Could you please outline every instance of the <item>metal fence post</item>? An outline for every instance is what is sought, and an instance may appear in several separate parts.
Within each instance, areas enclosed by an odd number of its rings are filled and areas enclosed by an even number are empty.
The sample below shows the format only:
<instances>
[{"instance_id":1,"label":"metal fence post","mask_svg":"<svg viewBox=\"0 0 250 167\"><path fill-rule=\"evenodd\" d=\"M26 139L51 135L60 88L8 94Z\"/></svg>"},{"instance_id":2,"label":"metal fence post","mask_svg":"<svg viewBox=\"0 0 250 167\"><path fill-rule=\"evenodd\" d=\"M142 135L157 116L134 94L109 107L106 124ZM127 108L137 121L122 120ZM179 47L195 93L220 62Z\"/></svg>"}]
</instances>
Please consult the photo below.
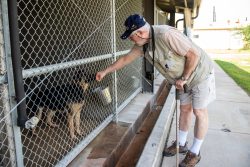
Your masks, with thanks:
<instances>
[{"instance_id":1,"label":"metal fence post","mask_svg":"<svg viewBox=\"0 0 250 167\"><path fill-rule=\"evenodd\" d=\"M115 10L115 0L111 0L111 21L112 29L111 27L112 39L112 49L113 59L113 63L115 62L117 57L116 52L116 24L115 19L116 19L115 15L116 17ZM114 88L113 90L114 94L114 114L115 118L114 118L117 123L118 119L118 116L117 118L118 112L117 107L118 109L117 94L117 72L115 71L113 75L114 77L112 78L114 78L113 82Z\"/></svg>"},{"instance_id":2,"label":"metal fence post","mask_svg":"<svg viewBox=\"0 0 250 167\"><path fill-rule=\"evenodd\" d=\"M4 39L4 43L6 59L7 78L9 95L10 107L10 111L16 104L16 102L14 98L15 96L15 92L13 78L12 62L11 58L10 39L9 28L8 11L8 7L7 0L3 0L1 1L2 5L3 25ZM17 110L15 109L11 114L10 112L12 119L13 129L15 145L16 158L17 164L18 167L22 167L24 166L23 161L23 154L22 149L21 134L20 129L17 125L16 123L17 117Z\"/></svg>"}]
</instances>

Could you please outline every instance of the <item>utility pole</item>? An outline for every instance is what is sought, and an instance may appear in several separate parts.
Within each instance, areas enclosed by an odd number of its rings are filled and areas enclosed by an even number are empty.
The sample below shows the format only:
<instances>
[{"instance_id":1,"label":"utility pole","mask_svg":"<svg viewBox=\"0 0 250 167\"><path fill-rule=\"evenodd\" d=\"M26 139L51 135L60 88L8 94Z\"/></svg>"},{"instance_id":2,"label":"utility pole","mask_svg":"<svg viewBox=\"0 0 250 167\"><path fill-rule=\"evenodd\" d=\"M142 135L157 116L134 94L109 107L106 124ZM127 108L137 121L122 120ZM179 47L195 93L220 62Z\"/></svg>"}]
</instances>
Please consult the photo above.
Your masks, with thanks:
<instances>
[{"instance_id":1,"label":"utility pole","mask_svg":"<svg viewBox=\"0 0 250 167\"><path fill-rule=\"evenodd\" d=\"M215 6L213 6L213 22L216 22L216 15Z\"/></svg>"}]
</instances>

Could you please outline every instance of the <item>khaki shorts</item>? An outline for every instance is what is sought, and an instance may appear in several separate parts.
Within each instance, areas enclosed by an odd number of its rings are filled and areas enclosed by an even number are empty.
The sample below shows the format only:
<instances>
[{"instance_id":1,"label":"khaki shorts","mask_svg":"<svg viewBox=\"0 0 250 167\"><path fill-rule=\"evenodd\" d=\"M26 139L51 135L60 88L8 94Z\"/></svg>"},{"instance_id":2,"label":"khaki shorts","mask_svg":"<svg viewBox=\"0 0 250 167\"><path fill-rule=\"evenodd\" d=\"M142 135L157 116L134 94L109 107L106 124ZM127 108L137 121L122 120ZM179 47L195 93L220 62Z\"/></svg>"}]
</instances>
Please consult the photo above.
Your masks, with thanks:
<instances>
[{"instance_id":1,"label":"khaki shorts","mask_svg":"<svg viewBox=\"0 0 250 167\"><path fill-rule=\"evenodd\" d=\"M180 96L180 104L183 105L192 104L193 109L203 109L207 108L208 104L216 99L215 80L214 72L212 72L206 79L195 86L190 90L188 90L185 94L183 90L179 92Z\"/></svg>"}]
</instances>

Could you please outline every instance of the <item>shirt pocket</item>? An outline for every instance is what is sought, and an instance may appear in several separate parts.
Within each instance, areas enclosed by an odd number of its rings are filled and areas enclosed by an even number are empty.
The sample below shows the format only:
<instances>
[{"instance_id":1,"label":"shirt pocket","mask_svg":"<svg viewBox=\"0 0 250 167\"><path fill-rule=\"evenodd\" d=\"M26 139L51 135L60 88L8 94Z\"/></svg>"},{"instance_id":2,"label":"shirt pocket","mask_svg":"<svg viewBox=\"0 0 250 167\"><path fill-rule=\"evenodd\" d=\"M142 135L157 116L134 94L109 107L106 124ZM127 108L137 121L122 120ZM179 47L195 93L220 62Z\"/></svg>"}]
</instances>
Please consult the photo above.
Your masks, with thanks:
<instances>
[{"instance_id":1,"label":"shirt pocket","mask_svg":"<svg viewBox=\"0 0 250 167\"><path fill-rule=\"evenodd\" d=\"M160 60L161 65L165 68L167 69L165 70L173 71L173 70L175 66L175 61L173 57L173 54L170 50L167 55L166 53L163 57L163 60Z\"/></svg>"}]
</instances>

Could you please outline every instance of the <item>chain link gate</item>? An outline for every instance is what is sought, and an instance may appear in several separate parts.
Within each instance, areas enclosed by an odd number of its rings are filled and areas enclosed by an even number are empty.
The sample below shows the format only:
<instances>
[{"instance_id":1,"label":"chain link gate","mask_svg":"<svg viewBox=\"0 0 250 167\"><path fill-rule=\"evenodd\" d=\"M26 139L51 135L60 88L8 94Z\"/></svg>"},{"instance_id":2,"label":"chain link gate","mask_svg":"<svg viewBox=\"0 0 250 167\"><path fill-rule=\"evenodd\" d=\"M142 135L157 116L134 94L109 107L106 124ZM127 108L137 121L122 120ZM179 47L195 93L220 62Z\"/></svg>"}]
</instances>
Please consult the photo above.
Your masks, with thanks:
<instances>
[{"instance_id":1,"label":"chain link gate","mask_svg":"<svg viewBox=\"0 0 250 167\"><path fill-rule=\"evenodd\" d=\"M120 40L120 36L124 30L123 22L128 15L143 12L142 0L106 0L100 1L82 0L17 0L19 39L23 80L23 85L17 85L24 87L25 93L26 111L28 118L37 117L38 124L34 129L18 128L15 123L16 107L12 103L10 98L13 94L13 84L9 77L6 84L6 75L11 76L12 71L8 63L11 57L1 54L0 93L0 166L13 166L17 164L21 166L66 166L116 115L141 89L141 74L142 60L140 59L120 70L105 77L103 81L99 83L94 80L96 72L105 68L121 56L125 55L132 46L132 42ZM97 95L96 88L105 88L108 87L111 95L112 103L105 104ZM7 8L7 0L1 0L2 9ZM5 48L10 52L8 41L5 36ZM4 29L8 30L8 19L5 18ZM3 69L5 62L9 68ZM5 17L9 16L5 10ZM3 41L0 47L4 46Z\"/></svg>"}]
</instances>

